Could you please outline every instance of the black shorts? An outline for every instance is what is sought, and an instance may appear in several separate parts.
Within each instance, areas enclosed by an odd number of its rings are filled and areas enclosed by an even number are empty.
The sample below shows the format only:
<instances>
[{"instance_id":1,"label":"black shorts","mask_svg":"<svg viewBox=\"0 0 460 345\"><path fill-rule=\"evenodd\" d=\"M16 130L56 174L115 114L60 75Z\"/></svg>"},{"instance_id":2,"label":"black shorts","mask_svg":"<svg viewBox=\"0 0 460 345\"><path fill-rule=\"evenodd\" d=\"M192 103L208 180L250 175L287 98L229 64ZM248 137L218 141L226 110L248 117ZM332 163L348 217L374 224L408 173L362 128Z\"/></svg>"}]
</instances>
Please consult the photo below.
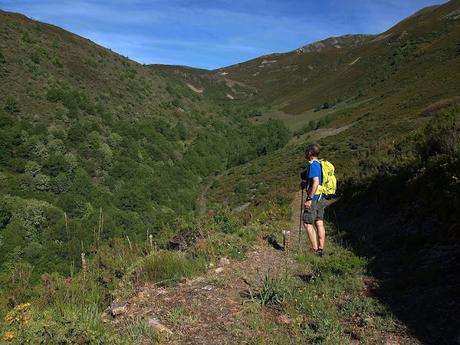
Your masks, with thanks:
<instances>
[{"instance_id":1,"label":"black shorts","mask_svg":"<svg viewBox=\"0 0 460 345\"><path fill-rule=\"evenodd\" d=\"M305 208L303 214L303 220L304 224L312 224L316 221L325 219L324 218L324 213L328 203L326 199L322 198L317 202L313 201L310 208Z\"/></svg>"}]
</instances>

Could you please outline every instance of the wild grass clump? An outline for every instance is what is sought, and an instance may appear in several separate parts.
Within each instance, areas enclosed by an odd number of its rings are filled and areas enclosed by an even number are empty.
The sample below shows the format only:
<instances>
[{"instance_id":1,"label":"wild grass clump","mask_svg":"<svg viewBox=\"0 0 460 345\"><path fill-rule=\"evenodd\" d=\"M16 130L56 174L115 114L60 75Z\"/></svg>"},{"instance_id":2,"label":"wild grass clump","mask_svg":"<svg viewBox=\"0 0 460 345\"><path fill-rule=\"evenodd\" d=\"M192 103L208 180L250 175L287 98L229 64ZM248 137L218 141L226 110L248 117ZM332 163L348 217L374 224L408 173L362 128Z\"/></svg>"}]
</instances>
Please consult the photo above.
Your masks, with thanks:
<instances>
[{"instance_id":1,"label":"wild grass clump","mask_svg":"<svg viewBox=\"0 0 460 345\"><path fill-rule=\"evenodd\" d=\"M249 249L250 245L245 239L238 236L219 233L214 233L207 238L199 241L195 244L191 251L192 254L209 262L216 261L223 256L231 259L236 259L240 260L244 258L247 250Z\"/></svg>"},{"instance_id":2,"label":"wild grass clump","mask_svg":"<svg viewBox=\"0 0 460 345\"><path fill-rule=\"evenodd\" d=\"M152 282L162 284L169 284L179 281L183 278L190 277L204 270L206 266L204 260L200 259L188 258L185 253L179 252L161 251L150 255L143 259L136 274L141 281L146 282Z\"/></svg>"},{"instance_id":3,"label":"wild grass clump","mask_svg":"<svg viewBox=\"0 0 460 345\"><path fill-rule=\"evenodd\" d=\"M158 335L154 331L150 325L144 320L136 320L138 321L130 322L123 326L124 332L128 337L131 342L137 344L158 344Z\"/></svg>"},{"instance_id":4,"label":"wild grass clump","mask_svg":"<svg viewBox=\"0 0 460 345\"><path fill-rule=\"evenodd\" d=\"M266 273L264 277L263 283L261 288L256 292L251 294L252 299L258 303L265 306L280 306L284 302L285 298L288 293L288 287L285 281L278 277L271 276L270 273Z\"/></svg>"}]
</instances>

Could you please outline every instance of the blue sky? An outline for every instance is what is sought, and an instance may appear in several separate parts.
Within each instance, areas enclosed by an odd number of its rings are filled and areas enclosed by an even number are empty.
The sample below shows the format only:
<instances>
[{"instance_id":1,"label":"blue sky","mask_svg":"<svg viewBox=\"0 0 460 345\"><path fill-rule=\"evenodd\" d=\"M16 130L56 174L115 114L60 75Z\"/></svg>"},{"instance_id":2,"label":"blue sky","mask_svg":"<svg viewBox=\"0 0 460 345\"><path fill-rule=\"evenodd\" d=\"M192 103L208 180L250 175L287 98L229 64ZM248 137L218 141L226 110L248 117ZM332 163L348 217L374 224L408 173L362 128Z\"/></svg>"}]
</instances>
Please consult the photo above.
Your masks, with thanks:
<instances>
[{"instance_id":1,"label":"blue sky","mask_svg":"<svg viewBox=\"0 0 460 345\"><path fill-rule=\"evenodd\" d=\"M329 37L352 33L381 33L402 19L425 6L447 2L438 0L149 0L85 0L0 0L0 9L22 13L34 19L51 23L90 39L123 55L142 63L157 63L186 65L205 68L216 68L244 61L261 55L292 50L311 42Z\"/></svg>"}]
</instances>

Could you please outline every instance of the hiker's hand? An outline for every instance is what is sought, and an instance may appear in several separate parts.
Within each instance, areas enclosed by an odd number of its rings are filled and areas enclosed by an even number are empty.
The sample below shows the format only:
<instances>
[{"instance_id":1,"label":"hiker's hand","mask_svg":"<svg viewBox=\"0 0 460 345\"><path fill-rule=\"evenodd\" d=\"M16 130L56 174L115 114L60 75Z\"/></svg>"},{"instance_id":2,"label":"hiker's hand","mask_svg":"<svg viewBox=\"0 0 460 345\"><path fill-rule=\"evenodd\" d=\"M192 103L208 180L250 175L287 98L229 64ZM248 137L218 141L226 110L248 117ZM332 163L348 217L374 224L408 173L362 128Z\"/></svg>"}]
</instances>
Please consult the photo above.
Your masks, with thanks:
<instances>
[{"instance_id":1,"label":"hiker's hand","mask_svg":"<svg viewBox=\"0 0 460 345\"><path fill-rule=\"evenodd\" d=\"M306 181L301 181L300 186L301 189L306 189L308 186L308 182Z\"/></svg>"},{"instance_id":2,"label":"hiker's hand","mask_svg":"<svg viewBox=\"0 0 460 345\"><path fill-rule=\"evenodd\" d=\"M312 201L310 200L306 201L304 204L305 208L310 208L312 203Z\"/></svg>"}]
</instances>

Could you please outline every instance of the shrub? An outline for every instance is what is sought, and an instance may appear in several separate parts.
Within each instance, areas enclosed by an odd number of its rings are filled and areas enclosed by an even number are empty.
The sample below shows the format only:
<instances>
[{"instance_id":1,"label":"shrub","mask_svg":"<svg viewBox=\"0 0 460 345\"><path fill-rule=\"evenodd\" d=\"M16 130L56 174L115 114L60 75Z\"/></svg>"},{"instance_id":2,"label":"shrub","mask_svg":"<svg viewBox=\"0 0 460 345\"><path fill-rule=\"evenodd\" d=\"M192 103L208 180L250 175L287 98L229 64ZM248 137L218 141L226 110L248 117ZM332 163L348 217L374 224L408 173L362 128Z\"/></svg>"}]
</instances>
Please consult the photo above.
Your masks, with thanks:
<instances>
[{"instance_id":1,"label":"shrub","mask_svg":"<svg viewBox=\"0 0 460 345\"><path fill-rule=\"evenodd\" d=\"M119 194L118 199L117 206L123 210L130 211L138 211L144 209L147 203L147 199L144 192L140 187L139 189L134 186L126 186Z\"/></svg>"},{"instance_id":2,"label":"shrub","mask_svg":"<svg viewBox=\"0 0 460 345\"><path fill-rule=\"evenodd\" d=\"M47 191L51 189L51 181L50 177L44 174L40 174L40 173L34 177L33 182L36 189L40 191Z\"/></svg>"},{"instance_id":3,"label":"shrub","mask_svg":"<svg viewBox=\"0 0 460 345\"><path fill-rule=\"evenodd\" d=\"M46 202L33 199L24 199L17 197L4 196L2 204L4 208L8 210L12 214L10 222L7 228L8 228L14 224L19 227L25 230L29 240L35 238L39 232L45 228L53 225L53 221L49 216L53 214L53 210L59 212L57 208Z\"/></svg>"},{"instance_id":4,"label":"shrub","mask_svg":"<svg viewBox=\"0 0 460 345\"><path fill-rule=\"evenodd\" d=\"M66 160L64 156L60 154L53 154L49 156L49 157L45 162L43 167L43 171L44 173L54 177L58 176L60 172L65 172L69 171L69 168Z\"/></svg>"},{"instance_id":5,"label":"shrub","mask_svg":"<svg viewBox=\"0 0 460 345\"><path fill-rule=\"evenodd\" d=\"M14 98L10 97L8 97L5 102L4 108L3 108L6 112L11 114L18 113L20 110L19 104Z\"/></svg>"},{"instance_id":6,"label":"shrub","mask_svg":"<svg viewBox=\"0 0 460 345\"><path fill-rule=\"evenodd\" d=\"M38 52L35 51L31 53L30 56L31 61L35 63L35 64L39 64L40 62L40 56Z\"/></svg>"},{"instance_id":7,"label":"shrub","mask_svg":"<svg viewBox=\"0 0 460 345\"><path fill-rule=\"evenodd\" d=\"M0 205L0 229L5 228L8 224L12 216L11 212L7 209Z\"/></svg>"},{"instance_id":8,"label":"shrub","mask_svg":"<svg viewBox=\"0 0 460 345\"><path fill-rule=\"evenodd\" d=\"M58 200L58 205L71 217L76 217L76 218L84 216L88 212L88 207L87 200L82 196L77 194L71 193L67 193L61 195Z\"/></svg>"},{"instance_id":9,"label":"shrub","mask_svg":"<svg viewBox=\"0 0 460 345\"><path fill-rule=\"evenodd\" d=\"M417 151L423 160L431 156L444 154L452 155L460 152L460 112L458 108L452 108L452 109L439 113L430 121L424 132L424 138L417 146Z\"/></svg>"},{"instance_id":10,"label":"shrub","mask_svg":"<svg viewBox=\"0 0 460 345\"><path fill-rule=\"evenodd\" d=\"M25 165L25 167L24 172L29 175L33 177L37 175L41 170L41 166L37 163L33 161L28 161Z\"/></svg>"},{"instance_id":11,"label":"shrub","mask_svg":"<svg viewBox=\"0 0 460 345\"><path fill-rule=\"evenodd\" d=\"M230 208L221 208L216 210L216 212L214 216L214 221L216 224L219 230L225 233L229 234L234 233L239 229L240 225L239 223L233 214Z\"/></svg>"}]
</instances>

